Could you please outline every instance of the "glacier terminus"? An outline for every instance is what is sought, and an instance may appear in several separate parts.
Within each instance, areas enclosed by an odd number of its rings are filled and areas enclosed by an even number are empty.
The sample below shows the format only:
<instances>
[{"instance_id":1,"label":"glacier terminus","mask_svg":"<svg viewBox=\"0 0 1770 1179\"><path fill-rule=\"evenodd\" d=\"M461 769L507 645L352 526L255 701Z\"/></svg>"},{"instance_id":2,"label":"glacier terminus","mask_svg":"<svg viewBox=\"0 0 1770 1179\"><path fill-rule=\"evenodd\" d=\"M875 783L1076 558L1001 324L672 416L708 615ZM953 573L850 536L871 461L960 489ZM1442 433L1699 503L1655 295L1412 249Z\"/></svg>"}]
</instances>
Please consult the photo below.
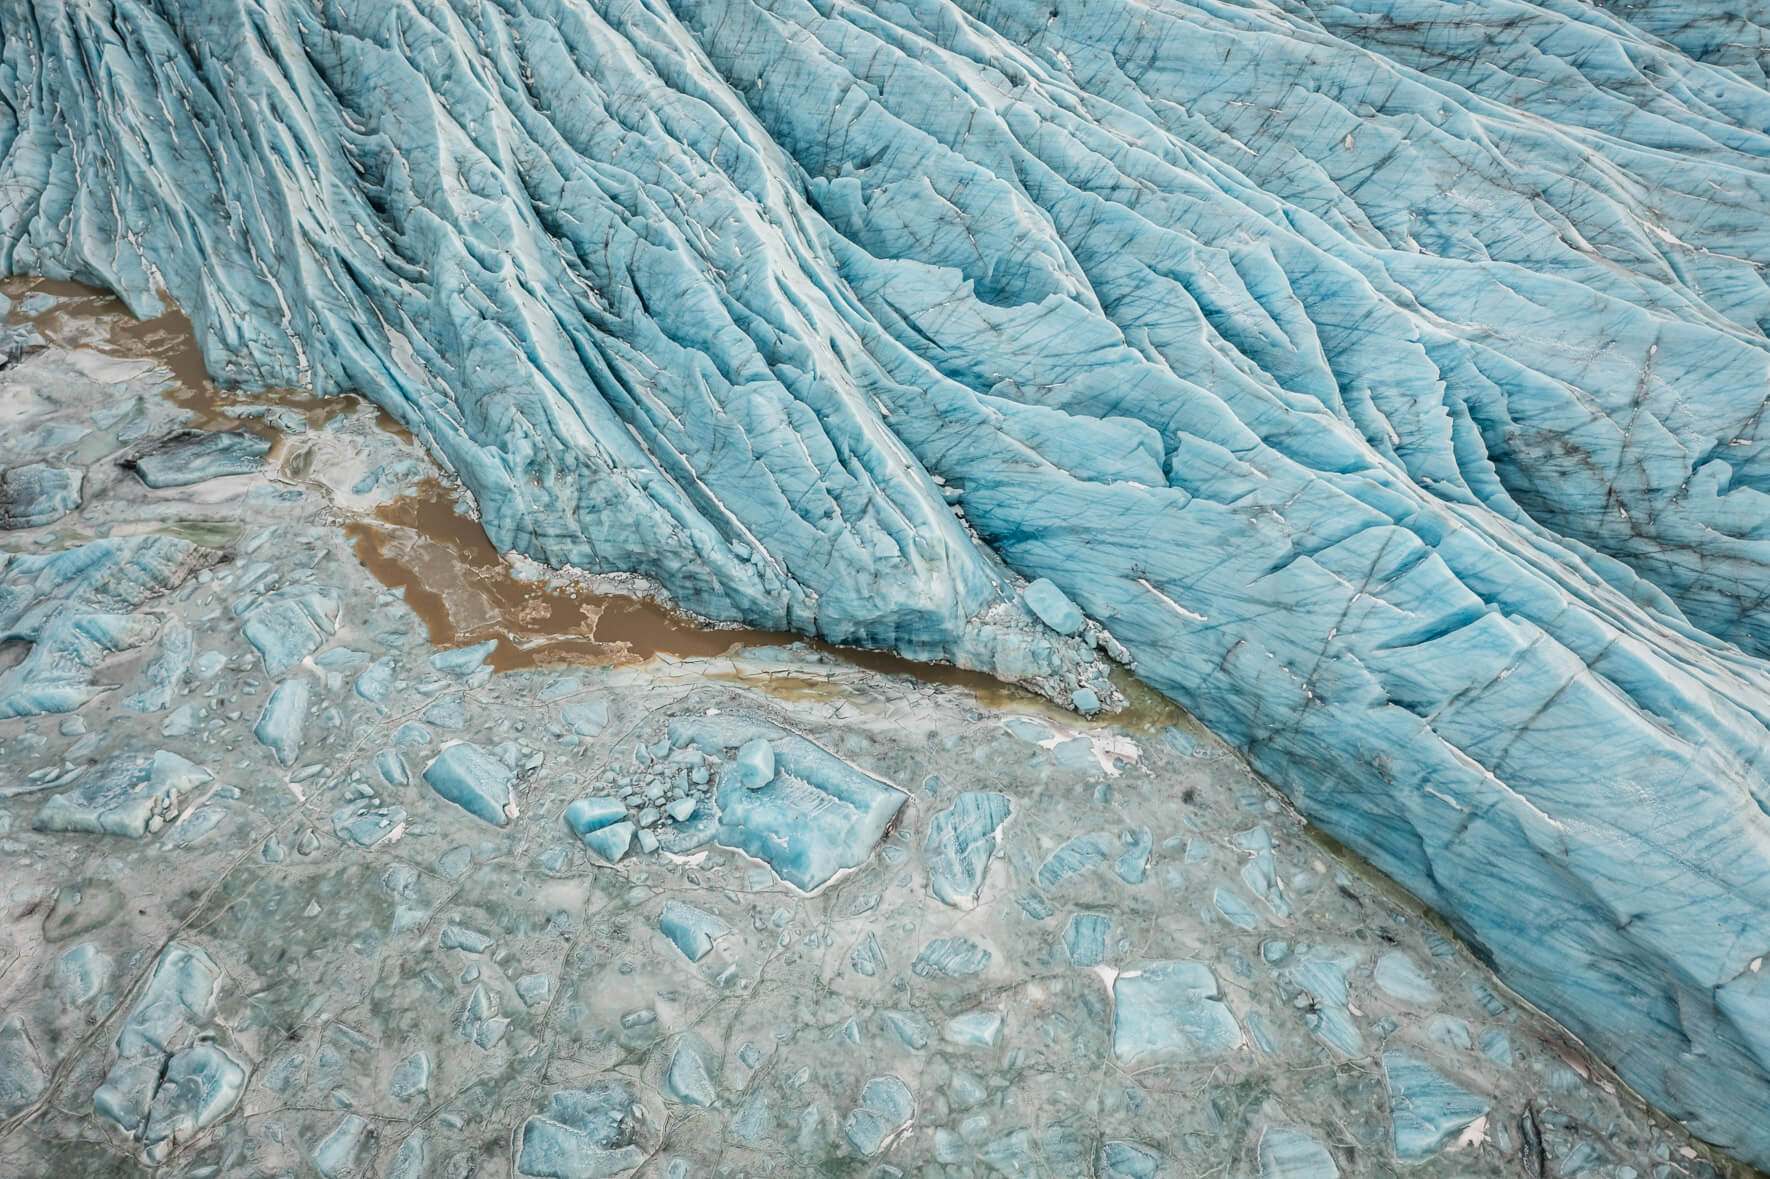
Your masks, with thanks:
<instances>
[{"instance_id":1,"label":"glacier terminus","mask_svg":"<svg viewBox=\"0 0 1770 1179\"><path fill-rule=\"evenodd\" d=\"M173 420L148 375L73 341L0 335L0 802L18 788L18 837L146 854L186 828L242 760L293 807L327 806L307 836L362 860L396 855L438 825L469 832L453 875L395 864L362 886L386 900L388 937L455 903L451 880L511 882L519 848L605 880L722 856L727 876L657 902L658 969L754 979L735 964L776 934L719 899L753 876L798 904L850 902L919 864L916 937L843 945L843 977L903 983L902 1003L865 1020L906 1059L995 1050L1004 1015L976 996L1044 970L1101 980L1084 1021L1097 1068L1228 1069L1277 1045L1204 943L1142 949L1160 914L1070 890L1140 888L1189 877L1199 913L1308 1015L1310 1042L1365 1063L1386 1157L1412 1166L1492 1147L1546 1174L1557 1127L1513 1111L1437 1052L1512 1067L1435 970L1487 969L1691 1134L1743 1163L1770 1169L1770 2L1704 0L0 0L0 270L113 291L136 316L187 315L203 362L220 386L357 396L418 446L267 410L231 423ZM765 706L726 682L553 690L486 663L498 646L374 643L366 616L402 610L331 573L292 574L252 532L289 513L379 505L434 460L460 488L496 551L537 576L638 574L695 614L985 672L1068 711L1000 742L1044 777L1022 794L974 763L925 791L903 766L844 745L840 724ZM116 1011L95 1065L57 1064L39 1023L0 1007L0 1134L78 1091L145 1165L221 1139L272 1067L228 997L246 983L202 926L164 929L125 985L53 947L67 1010ZM1478 961L1309 932L1292 833L1226 802L1221 832L1078 816L1132 763L1078 736L1128 702L1116 664L1194 716L1293 808L1447 922ZM626 1174L667 1152L674 1118L727 1116L735 1141L793 1141L782 1091L736 1088L727 1046L633 997L599 1061L549 1073L510 1129L520 1175ZM1158 1154L1120 1134L1066 1155L1050 1130L969 1123L981 1083L943 1075L940 1097L908 1065L879 1065L805 1128L799 1158L884 1159L924 1134L950 1173L1156 1175ZM425 970L462 993L449 1043L490 1059L555 1008L562 975L490 963L496 939L542 935L476 914L427 933ZM325 1176L424 1170L423 1145L375 1155L394 1123L345 1099L302 1159ZM1239 1172L1297 1176L1373 1173L1324 1129L1248 1121ZM61 768L69 727L114 706L153 725ZM554 758L607 751L614 775L553 773L526 743L563 706ZM462 1066L402 1056L387 1092L415 1102ZM226 758L195 738L199 689L228 687ZM1362 987L1421 1024L1392 1042L1362 1015ZM475 691L533 715L527 736L490 722ZM296 1055L376 1058L345 1031ZM106 505L119 496L180 514L175 528ZM319 470L368 453L378 465L343 482ZM1662 1174L1676 1152L1590 1174Z\"/></svg>"}]
</instances>

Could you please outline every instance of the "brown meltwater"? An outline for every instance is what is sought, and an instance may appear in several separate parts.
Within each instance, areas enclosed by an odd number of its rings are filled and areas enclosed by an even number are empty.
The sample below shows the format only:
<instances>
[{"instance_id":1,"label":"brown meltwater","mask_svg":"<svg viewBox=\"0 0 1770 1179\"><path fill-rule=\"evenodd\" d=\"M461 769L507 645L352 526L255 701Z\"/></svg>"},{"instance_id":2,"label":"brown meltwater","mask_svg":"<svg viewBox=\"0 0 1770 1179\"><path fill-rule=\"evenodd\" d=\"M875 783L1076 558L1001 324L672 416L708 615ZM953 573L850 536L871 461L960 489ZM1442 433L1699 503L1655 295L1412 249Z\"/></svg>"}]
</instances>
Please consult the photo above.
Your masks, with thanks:
<instances>
[{"instance_id":1,"label":"brown meltwater","mask_svg":"<svg viewBox=\"0 0 1770 1179\"><path fill-rule=\"evenodd\" d=\"M609 665L644 661L660 654L679 658L724 656L734 648L801 643L844 663L874 672L967 689L987 708L1044 712L1073 724L1078 718L1024 689L950 664L917 662L888 652L837 646L792 633L717 626L646 598L596 592L552 579L525 579L491 544L477 521L456 510L456 492L437 477L424 478L406 494L342 526L361 562L383 586L400 589L427 629L432 644L443 649L499 640L487 662L497 671L566 664ZM0 280L0 290L15 302L9 320L30 323L44 338L62 347L88 349L121 359L152 359L167 368L175 379L163 392L170 401L189 412L194 429L245 429L272 440L271 460L296 479L305 451L285 452L290 439L260 418L237 415L239 407L269 405L301 412L312 430L362 404L355 396L323 398L287 388L251 393L221 388L210 379L188 318L164 295L167 310L151 320L137 320L117 297L79 283L35 278ZM756 683L787 695L829 691L830 686L809 669L801 676L785 669ZM1127 677L1117 680L1139 717L1173 707ZM57 297L53 305L29 315L15 304L36 293ZM379 409L376 423L410 444L412 436Z\"/></svg>"}]
</instances>

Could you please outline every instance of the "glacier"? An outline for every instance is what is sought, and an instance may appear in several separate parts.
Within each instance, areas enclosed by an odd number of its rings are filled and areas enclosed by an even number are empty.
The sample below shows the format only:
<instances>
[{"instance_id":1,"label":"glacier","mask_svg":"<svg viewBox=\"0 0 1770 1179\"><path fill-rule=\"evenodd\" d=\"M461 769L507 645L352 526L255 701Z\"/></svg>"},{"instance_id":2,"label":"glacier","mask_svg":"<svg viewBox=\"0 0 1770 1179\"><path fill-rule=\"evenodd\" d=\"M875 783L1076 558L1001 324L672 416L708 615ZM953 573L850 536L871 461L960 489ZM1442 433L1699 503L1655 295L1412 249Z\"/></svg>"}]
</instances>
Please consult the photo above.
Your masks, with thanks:
<instances>
[{"instance_id":1,"label":"glacier","mask_svg":"<svg viewBox=\"0 0 1770 1179\"><path fill-rule=\"evenodd\" d=\"M1743 1160L1770 1167L1770 626L1770 285L1770 4L1676 0L1270 0L628 0L0 0L0 267L112 288L144 317L178 304L219 381L365 394L425 442L471 490L493 543L555 565L645 573L698 613L983 668L1082 703L1104 686L1100 645L1236 746L1312 820L1443 914L1516 990L1556 1017L1653 1103ZM1066 599L1096 625L1070 635Z\"/></svg>"}]
</instances>

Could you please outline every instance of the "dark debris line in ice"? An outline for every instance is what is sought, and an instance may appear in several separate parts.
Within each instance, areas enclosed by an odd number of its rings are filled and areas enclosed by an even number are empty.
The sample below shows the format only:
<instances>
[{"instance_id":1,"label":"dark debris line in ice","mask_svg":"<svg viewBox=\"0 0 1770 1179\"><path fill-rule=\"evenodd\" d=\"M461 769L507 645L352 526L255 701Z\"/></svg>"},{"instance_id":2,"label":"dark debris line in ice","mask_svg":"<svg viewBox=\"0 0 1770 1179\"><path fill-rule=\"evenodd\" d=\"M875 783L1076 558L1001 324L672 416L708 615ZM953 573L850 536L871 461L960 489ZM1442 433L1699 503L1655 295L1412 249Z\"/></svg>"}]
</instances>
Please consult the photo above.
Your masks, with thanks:
<instances>
[{"instance_id":1,"label":"dark debris line in ice","mask_svg":"<svg viewBox=\"0 0 1770 1179\"><path fill-rule=\"evenodd\" d=\"M364 392L422 437L472 489L493 542L553 563L649 573L696 611L990 669L1086 707L1105 686L1088 642L1033 622L1062 604L1014 586L1043 578L1128 648L1141 674L1245 753L1313 819L1450 918L1520 991L1559 1017L1649 1098L1741 1157L1770 1164L1770 800L1767 546L1770 198L1762 0L1736 5L1740 21L1689 15L1684 0L1147 6L1128 0L923 0L901 5L744 0L677 5L530 0L494 5L0 1L0 267L102 283L152 313L160 285L190 314L211 368L231 382ZM61 711L99 690L88 669L147 640L139 614L30 616L33 665L6 668L4 711ZM1224 918L1263 920L1225 891Z\"/></svg>"}]
</instances>

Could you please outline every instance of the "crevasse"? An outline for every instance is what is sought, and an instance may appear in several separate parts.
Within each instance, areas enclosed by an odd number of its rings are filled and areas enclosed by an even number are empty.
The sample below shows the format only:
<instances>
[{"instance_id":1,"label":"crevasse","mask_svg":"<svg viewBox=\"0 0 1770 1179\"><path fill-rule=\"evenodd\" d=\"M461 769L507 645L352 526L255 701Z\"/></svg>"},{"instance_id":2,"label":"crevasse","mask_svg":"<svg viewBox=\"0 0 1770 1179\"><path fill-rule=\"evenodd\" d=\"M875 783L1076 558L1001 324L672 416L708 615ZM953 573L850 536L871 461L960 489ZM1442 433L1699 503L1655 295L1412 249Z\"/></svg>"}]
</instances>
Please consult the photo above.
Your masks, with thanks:
<instances>
[{"instance_id":1,"label":"crevasse","mask_svg":"<svg viewBox=\"0 0 1770 1179\"><path fill-rule=\"evenodd\" d=\"M105 284L144 314L175 297L222 380L365 392L422 436L474 491L494 542L558 564L649 573L696 611L1026 675L1080 681L1080 644L1032 631L1017 579L1049 578L1130 649L1140 674L1231 740L1310 817L1447 915L1517 989L1565 1022L1646 1096L1742 1159L1770 1166L1770 780L1770 432L1770 285L1770 5L1562 0L1187 0L818 0L0 0L0 268Z\"/></svg>"}]
</instances>

